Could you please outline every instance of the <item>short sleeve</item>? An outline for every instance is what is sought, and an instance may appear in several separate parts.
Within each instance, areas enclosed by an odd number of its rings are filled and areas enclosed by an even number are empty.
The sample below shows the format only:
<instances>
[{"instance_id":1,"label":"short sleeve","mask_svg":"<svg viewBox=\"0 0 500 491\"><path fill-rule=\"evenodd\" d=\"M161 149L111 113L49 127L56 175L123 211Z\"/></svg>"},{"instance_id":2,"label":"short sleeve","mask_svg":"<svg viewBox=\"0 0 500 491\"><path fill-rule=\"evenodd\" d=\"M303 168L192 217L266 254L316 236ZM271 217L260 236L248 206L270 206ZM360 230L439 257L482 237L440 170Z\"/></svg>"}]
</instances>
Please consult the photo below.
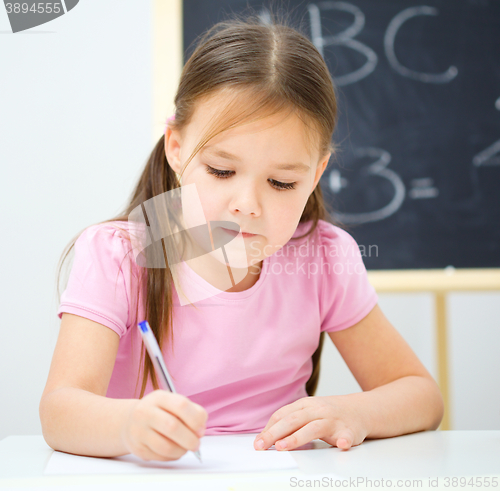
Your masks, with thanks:
<instances>
[{"instance_id":1,"label":"short sleeve","mask_svg":"<svg viewBox=\"0 0 500 491\"><path fill-rule=\"evenodd\" d=\"M128 260L127 256L130 250L129 241L120 236L119 230L111 225L105 223L91 226L84 231L76 240L74 248L75 252L72 267L66 288L61 296L61 300L57 313L60 319L64 312L75 314L105 325L114 331L121 337L126 333L129 322L129 304L127 288Z\"/></svg>"},{"instance_id":2,"label":"short sleeve","mask_svg":"<svg viewBox=\"0 0 500 491\"><path fill-rule=\"evenodd\" d=\"M328 222L320 221L319 223L321 236L320 240L323 265L321 300L321 330L330 332L342 330L352 326L364 318L378 302L378 297L374 288L369 282L359 247L355 240L350 234Z\"/></svg>"}]
</instances>

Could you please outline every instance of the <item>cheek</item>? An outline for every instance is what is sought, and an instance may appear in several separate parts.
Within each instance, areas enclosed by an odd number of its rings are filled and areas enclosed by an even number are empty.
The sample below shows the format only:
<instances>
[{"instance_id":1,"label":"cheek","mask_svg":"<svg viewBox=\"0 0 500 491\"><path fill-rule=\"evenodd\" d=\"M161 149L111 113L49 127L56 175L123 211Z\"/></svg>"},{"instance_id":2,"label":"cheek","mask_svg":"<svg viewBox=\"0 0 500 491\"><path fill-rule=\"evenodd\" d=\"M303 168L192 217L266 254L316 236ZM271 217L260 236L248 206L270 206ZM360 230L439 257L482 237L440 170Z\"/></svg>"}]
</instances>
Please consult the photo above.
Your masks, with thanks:
<instances>
[{"instance_id":1,"label":"cheek","mask_svg":"<svg viewBox=\"0 0 500 491\"><path fill-rule=\"evenodd\" d=\"M275 223L276 230L283 230L293 226L298 223L304 209L306 201L305 201L297 194L288 199L284 200L280 202L276 202L273 208L273 220Z\"/></svg>"},{"instance_id":2,"label":"cheek","mask_svg":"<svg viewBox=\"0 0 500 491\"><path fill-rule=\"evenodd\" d=\"M197 194L197 198L201 204L204 216L207 221L219 220L220 214L221 201L214 189L213 182L209 179L211 177L200 172L196 172L196 174L191 176L189 180L183 181L183 185L194 184Z\"/></svg>"},{"instance_id":3,"label":"cheek","mask_svg":"<svg viewBox=\"0 0 500 491\"><path fill-rule=\"evenodd\" d=\"M303 199L298 198L289 201L286 205L277 207L274 212L269 237L271 243L278 248L286 244L296 230L298 224L303 212L307 200L303 202Z\"/></svg>"},{"instance_id":4,"label":"cheek","mask_svg":"<svg viewBox=\"0 0 500 491\"><path fill-rule=\"evenodd\" d=\"M205 186L199 192L200 201L202 206L205 218L207 221L211 221L220 220L220 201L214 193L209 191Z\"/></svg>"}]
</instances>

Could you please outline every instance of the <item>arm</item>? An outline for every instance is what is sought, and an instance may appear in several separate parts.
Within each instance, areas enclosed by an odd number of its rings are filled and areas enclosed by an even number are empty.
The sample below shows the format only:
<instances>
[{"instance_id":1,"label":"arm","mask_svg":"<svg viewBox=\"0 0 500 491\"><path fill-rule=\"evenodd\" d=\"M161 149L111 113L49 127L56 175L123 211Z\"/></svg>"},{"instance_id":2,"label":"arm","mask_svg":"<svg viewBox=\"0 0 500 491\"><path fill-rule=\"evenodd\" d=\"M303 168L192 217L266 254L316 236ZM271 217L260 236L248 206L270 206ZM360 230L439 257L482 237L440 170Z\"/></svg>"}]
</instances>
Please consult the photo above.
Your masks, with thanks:
<instances>
[{"instance_id":1,"label":"arm","mask_svg":"<svg viewBox=\"0 0 500 491\"><path fill-rule=\"evenodd\" d=\"M205 409L184 396L157 389L141 399L113 399L105 397L119 346L119 336L108 327L79 316L65 313L62 318L61 327L52 362L47 383L41 399L39 409L43 435L48 445L57 450L81 455L110 457L133 453L145 460L176 460L189 450L197 450L208 416Z\"/></svg>"},{"instance_id":2,"label":"arm","mask_svg":"<svg viewBox=\"0 0 500 491\"><path fill-rule=\"evenodd\" d=\"M40 401L39 411L44 439L53 449L76 454L107 457L122 455L129 453L121 440L120 433L125 421L138 399L111 399L105 397L115 361L119 343L119 336L109 328L85 318L70 314L64 313L62 317L61 326L46 385Z\"/></svg>"},{"instance_id":3,"label":"arm","mask_svg":"<svg viewBox=\"0 0 500 491\"><path fill-rule=\"evenodd\" d=\"M444 411L444 403L438 386L406 342L376 305L368 315L355 325L343 330L329 333L330 337L364 392L337 396L303 398L281 408L272 415L265 428L255 439L255 449L264 449L274 444L278 450L290 450L318 438L343 449L360 444L366 438L385 438L425 430L435 430L441 422ZM259 447L258 439L263 439L263 445Z\"/></svg>"},{"instance_id":4,"label":"arm","mask_svg":"<svg viewBox=\"0 0 500 491\"><path fill-rule=\"evenodd\" d=\"M444 414L444 405L441 393L437 384L399 333L391 324L377 305L367 316L356 325L341 331L329 333L330 337L364 392L334 397L357 406L366 419L365 423L368 430L367 438L379 438L395 436L425 430L434 430L438 428Z\"/></svg>"}]
</instances>

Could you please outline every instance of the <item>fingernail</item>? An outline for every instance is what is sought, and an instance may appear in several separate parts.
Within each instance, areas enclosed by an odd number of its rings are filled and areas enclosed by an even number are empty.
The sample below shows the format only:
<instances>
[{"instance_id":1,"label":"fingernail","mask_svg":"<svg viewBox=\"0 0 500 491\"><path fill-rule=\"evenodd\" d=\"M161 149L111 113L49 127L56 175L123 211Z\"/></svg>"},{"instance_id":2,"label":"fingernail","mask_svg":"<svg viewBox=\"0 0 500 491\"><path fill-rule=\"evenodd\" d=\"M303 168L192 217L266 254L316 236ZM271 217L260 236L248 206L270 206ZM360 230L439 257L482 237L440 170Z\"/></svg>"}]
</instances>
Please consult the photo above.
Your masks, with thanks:
<instances>
[{"instance_id":1,"label":"fingernail","mask_svg":"<svg viewBox=\"0 0 500 491\"><path fill-rule=\"evenodd\" d=\"M261 439L259 439L256 443L257 450L258 449L263 449L264 447L264 441Z\"/></svg>"},{"instance_id":2,"label":"fingernail","mask_svg":"<svg viewBox=\"0 0 500 491\"><path fill-rule=\"evenodd\" d=\"M280 447L279 448L283 449L287 447L287 442L285 441L281 441L276 444Z\"/></svg>"}]
</instances>

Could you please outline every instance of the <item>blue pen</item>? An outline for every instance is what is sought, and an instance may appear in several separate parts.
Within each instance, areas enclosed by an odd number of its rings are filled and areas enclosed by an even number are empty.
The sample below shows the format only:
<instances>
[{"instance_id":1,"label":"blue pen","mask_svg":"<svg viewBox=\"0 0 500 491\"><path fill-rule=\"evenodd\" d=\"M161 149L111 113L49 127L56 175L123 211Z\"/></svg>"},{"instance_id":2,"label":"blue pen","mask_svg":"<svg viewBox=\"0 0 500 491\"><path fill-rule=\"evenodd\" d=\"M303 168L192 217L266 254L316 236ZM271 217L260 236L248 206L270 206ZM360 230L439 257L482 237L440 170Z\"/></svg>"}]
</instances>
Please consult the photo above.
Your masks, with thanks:
<instances>
[{"instance_id":1,"label":"blue pen","mask_svg":"<svg viewBox=\"0 0 500 491\"><path fill-rule=\"evenodd\" d=\"M160 383L158 384L165 390L167 390L173 393L177 393L167 369L160 349L156 339L147 321L142 321L138 326L143 340L153 364ZM200 461L201 463L201 456L199 450L194 452L193 452Z\"/></svg>"}]
</instances>

